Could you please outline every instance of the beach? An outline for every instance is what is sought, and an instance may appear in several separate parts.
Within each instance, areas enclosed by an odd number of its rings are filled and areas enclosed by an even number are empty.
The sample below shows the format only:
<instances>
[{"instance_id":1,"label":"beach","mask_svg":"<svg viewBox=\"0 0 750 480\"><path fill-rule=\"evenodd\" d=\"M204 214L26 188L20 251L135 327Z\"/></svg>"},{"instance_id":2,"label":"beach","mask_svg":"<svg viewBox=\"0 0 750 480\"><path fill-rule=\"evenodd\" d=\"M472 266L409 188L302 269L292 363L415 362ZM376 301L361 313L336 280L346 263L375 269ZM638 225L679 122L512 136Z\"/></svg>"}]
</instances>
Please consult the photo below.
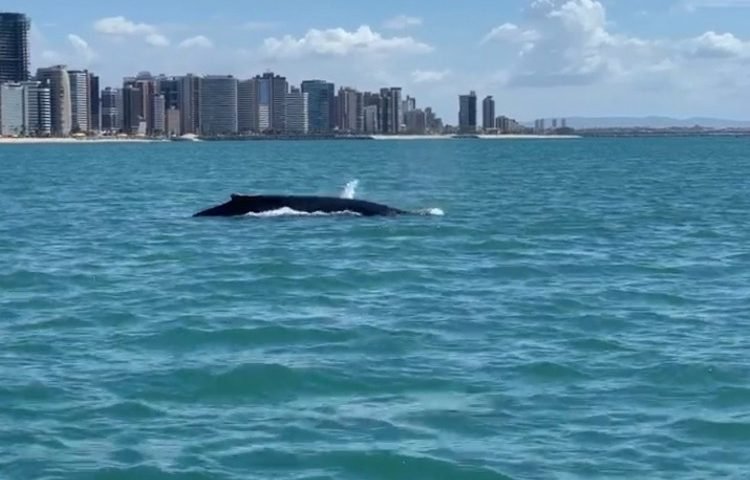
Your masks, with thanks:
<instances>
[{"instance_id":1,"label":"beach","mask_svg":"<svg viewBox=\"0 0 750 480\"><path fill-rule=\"evenodd\" d=\"M99 137L95 138L74 138L70 137L52 138L44 138L26 137L22 138L0 137L0 144L12 145L33 144L78 144L113 143L147 143L154 142L159 140L144 138L103 138Z\"/></svg>"}]
</instances>

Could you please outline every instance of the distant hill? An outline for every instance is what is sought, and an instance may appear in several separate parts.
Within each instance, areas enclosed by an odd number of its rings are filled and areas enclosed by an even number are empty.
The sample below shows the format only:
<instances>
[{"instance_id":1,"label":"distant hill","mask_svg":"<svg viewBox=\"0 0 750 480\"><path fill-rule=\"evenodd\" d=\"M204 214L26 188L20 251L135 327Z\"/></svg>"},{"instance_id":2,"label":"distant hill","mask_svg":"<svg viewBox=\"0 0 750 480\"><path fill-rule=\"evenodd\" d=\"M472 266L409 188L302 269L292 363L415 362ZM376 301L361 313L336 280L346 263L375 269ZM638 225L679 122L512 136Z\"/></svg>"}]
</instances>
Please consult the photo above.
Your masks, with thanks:
<instances>
[{"instance_id":1,"label":"distant hill","mask_svg":"<svg viewBox=\"0 0 750 480\"><path fill-rule=\"evenodd\" d=\"M671 127L686 128L693 127L697 125L707 128L750 128L750 121L744 121L721 119L717 118L697 117L683 119L655 116L650 116L646 117L567 117L567 126L577 129L596 128L634 128L638 127L655 128L667 128ZM547 119L547 124L551 125L551 119ZM529 123L533 127L533 121Z\"/></svg>"}]
</instances>

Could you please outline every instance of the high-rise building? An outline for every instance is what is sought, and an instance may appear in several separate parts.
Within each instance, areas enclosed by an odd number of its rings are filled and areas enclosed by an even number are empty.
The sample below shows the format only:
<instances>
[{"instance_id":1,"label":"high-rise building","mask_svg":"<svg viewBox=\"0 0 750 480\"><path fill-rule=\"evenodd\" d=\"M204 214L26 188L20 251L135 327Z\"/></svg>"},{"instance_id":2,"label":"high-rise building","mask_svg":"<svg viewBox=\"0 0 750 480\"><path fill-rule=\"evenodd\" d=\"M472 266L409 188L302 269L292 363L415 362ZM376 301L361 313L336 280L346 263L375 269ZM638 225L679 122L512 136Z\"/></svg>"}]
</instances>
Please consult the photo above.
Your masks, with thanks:
<instances>
[{"instance_id":1,"label":"high-rise building","mask_svg":"<svg viewBox=\"0 0 750 480\"><path fill-rule=\"evenodd\" d=\"M500 116L496 118L495 126L501 133L508 134L519 133L523 131L523 127L515 120L505 116Z\"/></svg>"},{"instance_id":2,"label":"high-rise building","mask_svg":"<svg viewBox=\"0 0 750 480\"><path fill-rule=\"evenodd\" d=\"M133 135L139 131L141 122L144 121L143 104L143 93L139 87L133 84L126 84L121 91L122 97L121 122L122 129L125 133Z\"/></svg>"},{"instance_id":3,"label":"high-rise building","mask_svg":"<svg viewBox=\"0 0 750 480\"><path fill-rule=\"evenodd\" d=\"M435 133L442 133L443 129L443 124L442 119L438 118L433 111L431 107L425 108L426 126L428 132Z\"/></svg>"},{"instance_id":4,"label":"high-rise building","mask_svg":"<svg viewBox=\"0 0 750 480\"><path fill-rule=\"evenodd\" d=\"M363 108L363 129L364 133L371 134L377 134L381 133L380 122L379 105L368 105Z\"/></svg>"},{"instance_id":5,"label":"high-rise building","mask_svg":"<svg viewBox=\"0 0 750 480\"><path fill-rule=\"evenodd\" d=\"M152 76L149 71L139 72L136 77L128 77L123 80L123 93L129 87L133 87L139 90L140 94L138 97L140 104L137 108L140 118L138 125L138 129L144 129L140 122L144 122L145 126L145 132L148 136L154 133L154 123L155 119L154 112L154 103L153 98L158 92L158 83L156 78ZM134 118L130 118L131 122Z\"/></svg>"},{"instance_id":6,"label":"high-rise building","mask_svg":"<svg viewBox=\"0 0 750 480\"><path fill-rule=\"evenodd\" d=\"M401 94L401 87L381 88L380 95L380 103L379 107L380 123L380 132L386 134L398 134L401 130L402 107Z\"/></svg>"},{"instance_id":7,"label":"high-rise building","mask_svg":"<svg viewBox=\"0 0 750 480\"><path fill-rule=\"evenodd\" d=\"M406 128L407 132L411 134L417 135L421 135L426 133L427 127L427 120L426 115L424 111L420 109L413 109L415 110L410 110L405 114Z\"/></svg>"},{"instance_id":8,"label":"high-rise building","mask_svg":"<svg viewBox=\"0 0 750 480\"><path fill-rule=\"evenodd\" d=\"M301 86L304 93L308 93L308 101L309 127L310 133L319 134L325 134L333 131L336 123L335 114L335 104L334 100L335 92L335 88L334 84L321 80L307 80L302 82Z\"/></svg>"},{"instance_id":9,"label":"high-rise building","mask_svg":"<svg viewBox=\"0 0 750 480\"><path fill-rule=\"evenodd\" d=\"M381 101L379 93L365 92L363 95L363 103L364 107L370 106L374 105L379 106Z\"/></svg>"},{"instance_id":10,"label":"high-rise building","mask_svg":"<svg viewBox=\"0 0 750 480\"><path fill-rule=\"evenodd\" d=\"M293 86L287 96L285 104L286 108L285 118L286 124L286 133L291 134L307 134L309 129L308 104L308 94Z\"/></svg>"},{"instance_id":11,"label":"high-rise building","mask_svg":"<svg viewBox=\"0 0 750 480\"><path fill-rule=\"evenodd\" d=\"M238 133L238 80L230 75L225 76L211 75L201 78L200 95L200 114L201 120L200 131L205 135L232 135Z\"/></svg>"},{"instance_id":12,"label":"high-rise building","mask_svg":"<svg viewBox=\"0 0 750 480\"><path fill-rule=\"evenodd\" d=\"M285 105L288 88L288 84L286 78L267 71L264 75L256 76L258 93L259 131L270 131L276 133L282 133L285 128Z\"/></svg>"},{"instance_id":13,"label":"high-rise building","mask_svg":"<svg viewBox=\"0 0 750 480\"><path fill-rule=\"evenodd\" d=\"M483 122L482 126L484 130L490 130L494 128L495 122L495 102L492 96L487 96L483 101Z\"/></svg>"},{"instance_id":14,"label":"high-rise building","mask_svg":"<svg viewBox=\"0 0 750 480\"><path fill-rule=\"evenodd\" d=\"M50 93L50 89L40 82L34 81L24 82L25 90L25 126L26 134L39 137L44 136L49 136L51 133L51 123L52 119L51 114Z\"/></svg>"},{"instance_id":15,"label":"high-rise building","mask_svg":"<svg viewBox=\"0 0 750 480\"><path fill-rule=\"evenodd\" d=\"M181 130L182 134L196 134L199 132L200 118L200 85L201 79L195 75L190 74L178 78L178 106L181 116Z\"/></svg>"},{"instance_id":16,"label":"high-rise building","mask_svg":"<svg viewBox=\"0 0 750 480\"><path fill-rule=\"evenodd\" d=\"M269 132L271 129L271 120L270 113L271 107L267 104L260 104L258 108L258 128L260 132Z\"/></svg>"},{"instance_id":17,"label":"high-rise building","mask_svg":"<svg viewBox=\"0 0 750 480\"><path fill-rule=\"evenodd\" d=\"M156 78L157 86L157 92L164 97L165 105L165 111L173 108L178 109L180 104L179 85L180 82L178 78L174 77L168 77L163 75Z\"/></svg>"},{"instance_id":18,"label":"high-rise building","mask_svg":"<svg viewBox=\"0 0 750 480\"><path fill-rule=\"evenodd\" d=\"M358 133L364 130L363 94L352 88L347 87L339 89L337 105L338 111L338 119L337 124L340 130L349 133Z\"/></svg>"},{"instance_id":19,"label":"high-rise building","mask_svg":"<svg viewBox=\"0 0 750 480\"><path fill-rule=\"evenodd\" d=\"M72 126L71 125L72 132L80 132L85 133L89 131L90 127L90 101L91 97L90 92L90 77L87 71L70 70L68 74L70 82L71 112Z\"/></svg>"},{"instance_id":20,"label":"high-rise building","mask_svg":"<svg viewBox=\"0 0 750 480\"><path fill-rule=\"evenodd\" d=\"M402 102L401 119L400 121L402 125L406 125L406 115L410 112L416 110L416 100L414 97L408 96Z\"/></svg>"},{"instance_id":21,"label":"high-rise building","mask_svg":"<svg viewBox=\"0 0 750 480\"><path fill-rule=\"evenodd\" d=\"M544 119L539 119L535 120L534 133L539 134L544 134L546 131L546 120Z\"/></svg>"},{"instance_id":22,"label":"high-rise building","mask_svg":"<svg viewBox=\"0 0 750 480\"><path fill-rule=\"evenodd\" d=\"M469 95L461 95L459 98L459 131L462 133L476 133L477 127L477 97L475 92L471 91Z\"/></svg>"},{"instance_id":23,"label":"high-rise building","mask_svg":"<svg viewBox=\"0 0 750 480\"><path fill-rule=\"evenodd\" d=\"M158 135L163 135L166 131L166 107L165 96L160 93L153 96L153 112L154 116L153 125L153 134Z\"/></svg>"},{"instance_id":24,"label":"high-rise building","mask_svg":"<svg viewBox=\"0 0 750 480\"><path fill-rule=\"evenodd\" d=\"M23 85L19 83L9 83L11 82L0 85L0 133L4 136L21 136L25 134L24 123L24 93Z\"/></svg>"},{"instance_id":25,"label":"high-rise building","mask_svg":"<svg viewBox=\"0 0 750 480\"><path fill-rule=\"evenodd\" d=\"M122 91L108 87L101 92L101 131L113 133L122 130Z\"/></svg>"},{"instance_id":26,"label":"high-rise building","mask_svg":"<svg viewBox=\"0 0 750 480\"><path fill-rule=\"evenodd\" d=\"M58 65L46 68L41 68L37 70L36 79L44 83L49 88L50 92L51 117L52 135L59 136L66 136L70 135L72 127L71 85L66 66L62 65Z\"/></svg>"},{"instance_id":27,"label":"high-rise building","mask_svg":"<svg viewBox=\"0 0 750 480\"><path fill-rule=\"evenodd\" d=\"M0 128L1 135L18 136L50 136L51 130L50 89L40 82L35 81L0 84Z\"/></svg>"},{"instance_id":28,"label":"high-rise building","mask_svg":"<svg viewBox=\"0 0 750 480\"><path fill-rule=\"evenodd\" d=\"M175 137L181 135L181 115L179 109L172 107L166 112L166 128L165 132L168 137Z\"/></svg>"},{"instance_id":29,"label":"high-rise building","mask_svg":"<svg viewBox=\"0 0 750 480\"><path fill-rule=\"evenodd\" d=\"M259 121L259 80L255 79L249 79L238 82L238 127L240 133L260 132ZM269 127L266 123L265 128Z\"/></svg>"},{"instance_id":30,"label":"high-rise building","mask_svg":"<svg viewBox=\"0 0 750 480\"><path fill-rule=\"evenodd\" d=\"M18 13L0 13L0 84L7 82L19 82L26 81L30 78L29 65L29 42L30 20L26 15Z\"/></svg>"},{"instance_id":31,"label":"high-rise building","mask_svg":"<svg viewBox=\"0 0 750 480\"><path fill-rule=\"evenodd\" d=\"M90 108L89 127L91 131L97 132L101 130L101 111L100 88L99 77L89 72L89 89L90 93L89 108Z\"/></svg>"}]
</instances>

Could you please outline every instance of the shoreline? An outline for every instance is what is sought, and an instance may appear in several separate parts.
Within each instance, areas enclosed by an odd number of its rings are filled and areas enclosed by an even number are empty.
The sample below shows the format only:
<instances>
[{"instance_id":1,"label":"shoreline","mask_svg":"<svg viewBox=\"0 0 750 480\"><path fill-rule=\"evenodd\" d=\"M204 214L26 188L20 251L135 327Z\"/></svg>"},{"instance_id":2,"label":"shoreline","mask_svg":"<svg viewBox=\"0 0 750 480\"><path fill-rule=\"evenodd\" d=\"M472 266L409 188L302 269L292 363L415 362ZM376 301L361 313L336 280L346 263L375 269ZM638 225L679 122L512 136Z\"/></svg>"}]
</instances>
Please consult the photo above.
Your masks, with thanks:
<instances>
[{"instance_id":1,"label":"shoreline","mask_svg":"<svg viewBox=\"0 0 750 480\"><path fill-rule=\"evenodd\" d=\"M11 145L22 144L83 144L106 143L145 143L160 142L163 140L153 139L125 138L101 138L81 139L64 137L66 138L36 138L32 137L22 138L8 138L0 137L0 145L5 144Z\"/></svg>"},{"instance_id":2,"label":"shoreline","mask_svg":"<svg viewBox=\"0 0 750 480\"><path fill-rule=\"evenodd\" d=\"M0 137L0 145L47 144L97 144L120 143L183 143L190 142L194 143L224 141L257 141L268 140L277 141L321 140L321 138L300 136L296 137L279 137L271 136L265 137L257 136L255 137L208 138L195 137L195 139L170 138L109 138L103 137L95 138L47 137L43 138L27 137L20 138ZM577 135L526 135L522 134L514 135L480 135L471 136L441 135L386 135L332 136L323 140L356 140L397 141L432 140L462 140L466 139L483 140L554 140L583 138Z\"/></svg>"},{"instance_id":3,"label":"shoreline","mask_svg":"<svg viewBox=\"0 0 750 480\"><path fill-rule=\"evenodd\" d=\"M375 140L391 140L395 141L402 140L463 140L467 139L490 140L521 140L525 139L542 140L578 139L583 137L576 135L545 135L523 134L487 135L482 134L470 135L452 135L371 135L370 137Z\"/></svg>"},{"instance_id":4,"label":"shoreline","mask_svg":"<svg viewBox=\"0 0 750 480\"><path fill-rule=\"evenodd\" d=\"M613 133L609 132L603 133L583 132L569 135L517 134L489 135L485 134L467 135L455 134L437 135L383 135L377 134L369 135L291 136L280 136L269 135L221 137L202 137L198 136L167 138L135 137L94 137L86 138L64 137L0 137L0 146L5 145L104 144L116 144L177 143L232 142L271 141L361 141L365 140L374 141L405 141L472 140L508 141L517 140L563 140L593 138L678 138L705 137L709 138L732 137L750 137L750 132L724 132L656 133L631 132Z\"/></svg>"}]
</instances>

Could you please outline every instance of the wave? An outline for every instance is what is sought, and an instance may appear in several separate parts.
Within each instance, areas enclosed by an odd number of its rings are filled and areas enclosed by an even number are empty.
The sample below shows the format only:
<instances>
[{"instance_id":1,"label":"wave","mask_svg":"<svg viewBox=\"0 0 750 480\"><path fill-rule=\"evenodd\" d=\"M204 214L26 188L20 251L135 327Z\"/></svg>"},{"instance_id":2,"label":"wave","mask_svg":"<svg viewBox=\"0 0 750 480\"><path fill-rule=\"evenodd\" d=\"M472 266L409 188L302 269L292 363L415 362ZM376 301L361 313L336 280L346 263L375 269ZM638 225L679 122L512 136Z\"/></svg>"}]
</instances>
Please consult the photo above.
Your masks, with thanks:
<instances>
[{"instance_id":1,"label":"wave","mask_svg":"<svg viewBox=\"0 0 750 480\"><path fill-rule=\"evenodd\" d=\"M287 207L283 207L278 209L261 212L250 212L244 216L250 217L265 218L274 217L297 216L320 216L324 217L331 216L347 215L356 216L361 216L359 213L350 211L332 212L323 212L319 211L315 212L310 212L298 211Z\"/></svg>"},{"instance_id":2,"label":"wave","mask_svg":"<svg viewBox=\"0 0 750 480\"><path fill-rule=\"evenodd\" d=\"M438 208L427 208L429 209L418 210L417 213L421 215L432 216L445 216L445 212L442 209Z\"/></svg>"},{"instance_id":3,"label":"wave","mask_svg":"<svg viewBox=\"0 0 750 480\"><path fill-rule=\"evenodd\" d=\"M251 212L246 214L245 217L267 218L293 216L307 216L320 217L341 216L345 215L354 216L362 216L359 213L346 210L334 212L320 212L322 211L310 212L298 211L287 207L283 207L278 209L261 212ZM415 211L416 215L431 216L444 216L445 214L443 210L438 208L429 208Z\"/></svg>"}]
</instances>

